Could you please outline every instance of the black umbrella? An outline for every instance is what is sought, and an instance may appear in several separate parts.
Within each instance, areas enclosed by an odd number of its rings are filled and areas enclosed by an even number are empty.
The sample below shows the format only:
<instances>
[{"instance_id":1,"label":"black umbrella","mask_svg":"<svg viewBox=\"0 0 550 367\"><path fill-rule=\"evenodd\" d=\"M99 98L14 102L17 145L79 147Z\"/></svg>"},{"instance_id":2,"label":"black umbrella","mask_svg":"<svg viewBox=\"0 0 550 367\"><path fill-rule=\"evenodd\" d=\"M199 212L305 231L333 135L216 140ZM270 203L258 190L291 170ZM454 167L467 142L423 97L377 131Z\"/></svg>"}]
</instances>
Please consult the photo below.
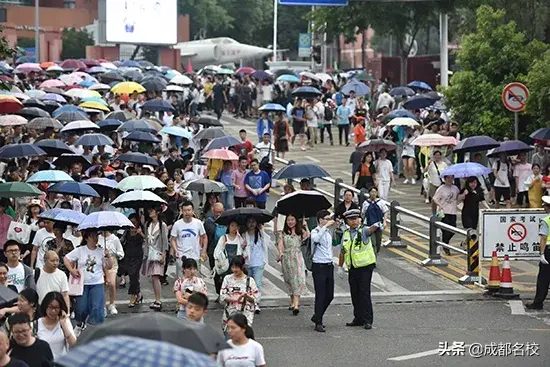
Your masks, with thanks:
<instances>
[{"instance_id":1,"label":"black umbrella","mask_svg":"<svg viewBox=\"0 0 550 367\"><path fill-rule=\"evenodd\" d=\"M406 86L399 86L401 87L396 87L390 90L389 94L392 96L411 96L415 95L415 91L410 88Z\"/></svg>"},{"instance_id":2,"label":"black umbrella","mask_svg":"<svg viewBox=\"0 0 550 367\"><path fill-rule=\"evenodd\" d=\"M100 77L101 80L107 83L109 83L115 81L124 81L124 78L120 73L112 71L102 74Z\"/></svg>"},{"instance_id":3,"label":"black umbrella","mask_svg":"<svg viewBox=\"0 0 550 367\"><path fill-rule=\"evenodd\" d=\"M454 153L462 153L471 152L469 153L484 151L499 147L500 145L496 140L488 136L475 136L466 138L458 143L453 150Z\"/></svg>"},{"instance_id":4,"label":"black umbrella","mask_svg":"<svg viewBox=\"0 0 550 367\"><path fill-rule=\"evenodd\" d=\"M13 303L17 301L18 297L18 293L12 289L5 286L4 285L0 285L0 307L8 307L12 305Z\"/></svg>"},{"instance_id":5,"label":"black umbrella","mask_svg":"<svg viewBox=\"0 0 550 367\"><path fill-rule=\"evenodd\" d=\"M34 107L41 108L41 109L46 106L45 105L44 102L36 98L29 98L23 102L23 106L26 107Z\"/></svg>"},{"instance_id":6,"label":"black umbrella","mask_svg":"<svg viewBox=\"0 0 550 367\"><path fill-rule=\"evenodd\" d=\"M304 178L315 178L330 177L330 174L325 170L317 165L308 163L297 163L288 165L279 170L273 177L273 179L281 179Z\"/></svg>"},{"instance_id":7,"label":"black umbrella","mask_svg":"<svg viewBox=\"0 0 550 367\"><path fill-rule=\"evenodd\" d=\"M0 148L0 159L7 159L24 157L28 157L43 156L47 155L45 151L33 144L24 143L22 144L12 144L6 145Z\"/></svg>"},{"instance_id":8,"label":"black umbrella","mask_svg":"<svg viewBox=\"0 0 550 367\"><path fill-rule=\"evenodd\" d=\"M130 153L125 153L116 158L116 160L123 162L133 163L135 164L157 166L159 165L159 162L155 159L146 154L137 152L128 152Z\"/></svg>"},{"instance_id":9,"label":"black umbrella","mask_svg":"<svg viewBox=\"0 0 550 367\"><path fill-rule=\"evenodd\" d=\"M174 108L168 101L160 99L156 99L152 100L147 101L141 106L142 110L149 111L157 112L161 112L174 111Z\"/></svg>"},{"instance_id":10,"label":"black umbrella","mask_svg":"<svg viewBox=\"0 0 550 367\"><path fill-rule=\"evenodd\" d=\"M192 191L207 193L218 193L222 192L227 191L227 187L222 183L202 178L204 179L199 179L185 182L182 186L185 190Z\"/></svg>"},{"instance_id":11,"label":"black umbrella","mask_svg":"<svg viewBox=\"0 0 550 367\"><path fill-rule=\"evenodd\" d=\"M540 128L531 134L530 136L532 139L543 140L550 140L550 128Z\"/></svg>"},{"instance_id":12,"label":"black umbrella","mask_svg":"<svg viewBox=\"0 0 550 367\"><path fill-rule=\"evenodd\" d=\"M284 196L278 200L276 206L279 214L284 215L294 215L300 218L316 217L318 211L325 209L328 209L332 206L329 200L322 194L316 191L309 191L299 190Z\"/></svg>"},{"instance_id":13,"label":"black umbrella","mask_svg":"<svg viewBox=\"0 0 550 367\"><path fill-rule=\"evenodd\" d=\"M517 140L511 140L509 141L505 141L501 143L499 147L495 148L491 153L486 156L491 157L498 157L502 153L509 155L515 155L533 150L533 148L527 144L521 141Z\"/></svg>"},{"instance_id":14,"label":"black umbrella","mask_svg":"<svg viewBox=\"0 0 550 367\"><path fill-rule=\"evenodd\" d=\"M204 129L202 130L193 137L194 140L199 140L208 139L208 140L226 136L229 136L229 132L228 134L223 128L207 128L209 129Z\"/></svg>"},{"instance_id":15,"label":"black umbrella","mask_svg":"<svg viewBox=\"0 0 550 367\"><path fill-rule=\"evenodd\" d=\"M30 120L37 117L50 117L50 114L46 111L40 108L34 107L23 107L17 114L22 116Z\"/></svg>"},{"instance_id":16,"label":"black umbrella","mask_svg":"<svg viewBox=\"0 0 550 367\"><path fill-rule=\"evenodd\" d=\"M207 126L219 127L223 126L220 121L216 118L211 116L199 116L191 119L191 122L202 125Z\"/></svg>"},{"instance_id":17,"label":"black umbrella","mask_svg":"<svg viewBox=\"0 0 550 367\"><path fill-rule=\"evenodd\" d=\"M145 78L140 81L140 84L148 91L161 91L165 89L167 85L167 81L162 78L158 77L151 77L149 78Z\"/></svg>"},{"instance_id":18,"label":"black umbrella","mask_svg":"<svg viewBox=\"0 0 550 367\"><path fill-rule=\"evenodd\" d=\"M322 94L320 90L314 87L310 86L303 86L294 90L292 93L293 96L303 98L316 98L321 96Z\"/></svg>"},{"instance_id":19,"label":"black umbrella","mask_svg":"<svg viewBox=\"0 0 550 367\"><path fill-rule=\"evenodd\" d=\"M26 126L28 130L29 129L42 130L47 128L51 128L55 130L59 130L64 127L63 126L58 120L53 118L47 117L38 117L38 118L31 119Z\"/></svg>"},{"instance_id":20,"label":"black umbrella","mask_svg":"<svg viewBox=\"0 0 550 367\"><path fill-rule=\"evenodd\" d=\"M426 95L417 95L411 97L404 103L403 108L409 110L413 110L425 108L433 105L436 101L437 100Z\"/></svg>"},{"instance_id":21,"label":"black umbrella","mask_svg":"<svg viewBox=\"0 0 550 367\"><path fill-rule=\"evenodd\" d=\"M268 211L264 209L244 207L245 208L238 208L225 211L215 222L222 225L228 225L234 221L241 225L246 225L249 218L254 218L258 224L263 224L268 222L273 219L273 215Z\"/></svg>"},{"instance_id":22,"label":"black umbrella","mask_svg":"<svg viewBox=\"0 0 550 367\"><path fill-rule=\"evenodd\" d=\"M122 122L118 120L114 119L107 119L101 121L97 123L97 126L103 131L113 131L119 128L122 124Z\"/></svg>"},{"instance_id":23,"label":"black umbrella","mask_svg":"<svg viewBox=\"0 0 550 367\"><path fill-rule=\"evenodd\" d=\"M122 132L124 131L129 132L139 131L146 132L157 132L151 125L144 120L131 120L123 123L117 130L117 131Z\"/></svg>"},{"instance_id":24,"label":"black umbrella","mask_svg":"<svg viewBox=\"0 0 550 367\"><path fill-rule=\"evenodd\" d=\"M142 79L143 75L141 72L135 69L130 69L123 73L124 78L131 81L136 81L136 82Z\"/></svg>"},{"instance_id":25,"label":"black umbrella","mask_svg":"<svg viewBox=\"0 0 550 367\"><path fill-rule=\"evenodd\" d=\"M139 131L133 131L125 137L123 137L123 140L142 142L153 143L159 143L162 141L159 139L154 135L149 132Z\"/></svg>"},{"instance_id":26,"label":"black umbrella","mask_svg":"<svg viewBox=\"0 0 550 367\"><path fill-rule=\"evenodd\" d=\"M43 109L49 113L51 114L57 109L62 106L61 105L61 104L55 101L51 100L48 100L44 101L45 106L41 108Z\"/></svg>"},{"instance_id":27,"label":"black umbrella","mask_svg":"<svg viewBox=\"0 0 550 367\"><path fill-rule=\"evenodd\" d=\"M118 120L122 122L125 122L134 119L134 117L131 112L125 111L116 111L108 114L105 118L108 119L113 119Z\"/></svg>"},{"instance_id":28,"label":"black umbrella","mask_svg":"<svg viewBox=\"0 0 550 367\"><path fill-rule=\"evenodd\" d=\"M70 122L84 120L88 119L88 117L85 113L81 112L71 111L67 111L59 114L56 118L63 123L66 124Z\"/></svg>"},{"instance_id":29,"label":"black umbrella","mask_svg":"<svg viewBox=\"0 0 550 367\"><path fill-rule=\"evenodd\" d=\"M74 154L64 154L59 157L51 163L57 168L69 168L75 163L81 163L83 170L87 170L91 165L91 163L84 155Z\"/></svg>"},{"instance_id":30,"label":"black umbrella","mask_svg":"<svg viewBox=\"0 0 550 367\"><path fill-rule=\"evenodd\" d=\"M229 348L222 335L217 331L208 325L191 323L173 317L162 313L147 313L145 314L138 314L123 318L114 320L90 329L79 338L79 344L85 344L112 335L119 335L132 336L152 340L157 340L162 341L196 351L208 355L217 353L221 350Z\"/></svg>"},{"instance_id":31,"label":"black umbrella","mask_svg":"<svg viewBox=\"0 0 550 367\"><path fill-rule=\"evenodd\" d=\"M38 141L34 144L39 147L46 152L48 156L53 156L51 157L60 156L66 153L71 154L75 152L65 143L59 140L55 139L46 139Z\"/></svg>"},{"instance_id":32,"label":"black umbrella","mask_svg":"<svg viewBox=\"0 0 550 367\"><path fill-rule=\"evenodd\" d=\"M110 146L114 145L114 143L111 138L105 135L101 134L86 134L82 136L73 144L76 146L80 145L89 147L110 145Z\"/></svg>"}]
</instances>

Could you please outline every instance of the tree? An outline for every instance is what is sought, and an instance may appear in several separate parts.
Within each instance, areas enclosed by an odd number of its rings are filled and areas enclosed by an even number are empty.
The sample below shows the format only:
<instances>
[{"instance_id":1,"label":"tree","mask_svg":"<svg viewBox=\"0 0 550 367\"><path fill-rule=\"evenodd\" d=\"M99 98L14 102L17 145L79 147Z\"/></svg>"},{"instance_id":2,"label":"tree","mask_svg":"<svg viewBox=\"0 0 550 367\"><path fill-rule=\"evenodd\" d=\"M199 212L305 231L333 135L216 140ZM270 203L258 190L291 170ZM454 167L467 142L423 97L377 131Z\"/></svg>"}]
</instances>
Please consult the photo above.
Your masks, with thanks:
<instances>
[{"instance_id":1,"label":"tree","mask_svg":"<svg viewBox=\"0 0 550 367\"><path fill-rule=\"evenodd\" d=\"M92 46L95 44L92 35L88 33L85 29L67 28L62 29L62 48L61 59L71 59L86 58L86 46Z\"/></svg>"},{"instance_id":2,"label":"tree","mask_svg":"<svg viewBox=\"0 0 550 367\"><path fill-rule=\"evenodd\" d=\"M538 127L545 127L549 126L550 118L550 50L544 53L543 57L534 62L526 78L530 94L527 105L527 112L536 117L535 120L536 124L528 130L534 130Z\"/></svg>"},{"instance_id":3,"label":"tree","mask_svg":"<svg viewBox=\"0 0 550 367\"><path fill-rule=\"evenodd\" d=\"M506 136L511 136L513 131L512 114L506 110L501 101L501 93L506 84L513 81L526 81L531 64L535 60L539 59L549 46L535 40L529 42L523 32L518 32L515 22L505 22L505 10L495 10L488 6L482 6L477 9L476 31L463 37L461 41L461 48L457 54L457 64L460 70L456 72L451 79L450 87L442 91L446 97L446 103L453 111L453 118L461 124L463 132L467 135L487 135L499 138Z\"/></svg>"},{"instance_id":4,"label":"tree","mask_svg":"<svg viewBox=\"0 0 550 367\"><path fill-rule=\"evenodd\" d=\"M191 39L202 39L211 37L211 33L226 31L231 28L232 23L235 19L229 15L228 11L230 2L229 0L178 0L178 10L179 14L187 14L190 18L190 35ZM243 22L243 17L238 20Z\"/></svg>"},{"instance_id":5,"label":"tree","mask_svg":"<svg viewBox=\"0 0 550 367\"><path fill-rule=\"evenodd\" d=\"M156 65L159 63L159 46L143 46L141 52L143 59L148 61Z\"/></svg>"},{"instance_id":6,"label":"tree","mask_svg":"<svg viewBox=\"0 0 550 367\"><path fill-rule=\"evenodd\" d=\"M0 27L0 59L10 61L8 60L13 60L20 51L17 47L11 47L3 34L3 27ZM0 81L0 90L10 90L12 86L3 81Z\"/></svg>"}]
</instances>

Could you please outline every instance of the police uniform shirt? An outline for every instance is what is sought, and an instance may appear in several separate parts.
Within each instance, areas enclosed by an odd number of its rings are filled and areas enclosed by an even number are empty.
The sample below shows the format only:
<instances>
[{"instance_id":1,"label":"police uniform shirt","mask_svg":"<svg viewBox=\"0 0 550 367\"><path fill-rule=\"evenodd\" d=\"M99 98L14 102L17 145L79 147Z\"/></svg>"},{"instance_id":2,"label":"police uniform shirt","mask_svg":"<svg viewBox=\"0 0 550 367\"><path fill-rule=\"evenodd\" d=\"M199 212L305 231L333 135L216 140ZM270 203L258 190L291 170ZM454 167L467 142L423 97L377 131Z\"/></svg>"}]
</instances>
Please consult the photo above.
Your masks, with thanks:
<instances>
[{"instance_id":1,"label":"police uniform shirt","mask_svg":"<svg viewBox=\"0 0 550 367\"><path fill-rule=\"evenodd\" d=\"M363 243L368 243L370 236L369 231L369 227L367 226L363 226L362 233L362 239ZM350 233L350 237L352 241L356 241L357 229L353 229L349 228ZM342 241L341 243L342 247L342 251L344 251L344 249L343 245L344 241L343 242L344 237L342 237Z\"/></svg>"},{"instance_id":2,"label":"police uniform shirt","mask_svg":"<svg viewBox=\"0 0 550 367\"><path fill-rule=\"evenodd\" d=\"M548 225L544 220L540 220L539 229L539 235L542 236L548 236L548 234L549 230Z\"/></svg>"}]
</instances>

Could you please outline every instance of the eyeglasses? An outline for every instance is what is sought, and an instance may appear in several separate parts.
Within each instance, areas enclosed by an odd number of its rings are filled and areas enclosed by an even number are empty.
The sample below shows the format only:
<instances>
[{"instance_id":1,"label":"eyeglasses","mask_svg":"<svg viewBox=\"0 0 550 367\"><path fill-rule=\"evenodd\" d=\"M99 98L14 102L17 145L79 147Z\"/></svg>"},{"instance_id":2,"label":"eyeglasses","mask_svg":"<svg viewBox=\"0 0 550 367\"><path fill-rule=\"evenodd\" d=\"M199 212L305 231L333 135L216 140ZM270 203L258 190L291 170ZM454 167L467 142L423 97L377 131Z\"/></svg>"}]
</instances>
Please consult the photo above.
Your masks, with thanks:
<instances>
[{"instance_id":1,"label":"eyeglasses","mask_svg":"<svg viewBox=\"0 0 550 367\"><path fill-rule=\"evenodd\" d=\"M333 219L330 217L331 216L322 218L324 220L328 220L326 221Z\"/></svg>"},{"instance_id":2,"label":"eyeglasses","mask_svg":"<svg viewBox=\"0 0 550 367\"><path fill-rule=\"evenodd\" d=\"M51 305L46 308L49 310L51 310L55 311L60 310L60 307L58 306L51 306Z\"/></svg>"},{"instance_id":3,"label":"eyeglasses","mask_svg":"<svg viewBox=\"0 0 550 367\"><path fill-rule=\"evenodd\" d=\"M31 331L31 328L26 328L28 329L20 330L14 330L11 332L15 335L23 335Z\"/></svg>"},{"instance_id":4,"label":"eyeglasses","mask_svg":"<svg viewBox=\"0 0 550 367\"><path fill-rule=\"evenodd\" d=\"M4 252L9 253L17 253L21 251L18 249L10 249L12 250L7 250Z\"/></svg>"}]
</instances>

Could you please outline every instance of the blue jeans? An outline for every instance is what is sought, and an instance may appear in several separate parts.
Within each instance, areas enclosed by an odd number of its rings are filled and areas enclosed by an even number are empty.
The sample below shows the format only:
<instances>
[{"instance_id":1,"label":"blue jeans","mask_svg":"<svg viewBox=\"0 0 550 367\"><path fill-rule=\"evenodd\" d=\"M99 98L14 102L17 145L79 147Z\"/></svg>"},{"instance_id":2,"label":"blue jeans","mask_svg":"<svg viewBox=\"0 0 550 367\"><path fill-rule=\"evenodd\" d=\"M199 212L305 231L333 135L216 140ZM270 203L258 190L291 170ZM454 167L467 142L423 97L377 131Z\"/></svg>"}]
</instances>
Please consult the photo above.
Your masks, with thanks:
<instances>
[{"instance_id":1,"label":"blue jeans","mask_svg":"<svg viewBox=\"0 0 550 367\"><path fill-rule=\"evenodd\" d=\"M253 278L259 291L256 300L258 304L261 298L262 292L262 285L264 269L264 266L251 266L253 267L248 267L248 275Z\"/></svg>"},{"instance_id":2,"label":"blue jeans","mask_svg":"<svg viewBox=\"0 0 550 367\"><path fill-rule=\"evenodd\" d=\"M224 192L221 193L221 199L225 209L226 210L234 208L234 187L232 186L226 186L228 190Z\"/></svg>"},{"instance_id":3,"label":"blue jeans","mask_svg":"<svg viewBox=\"0 0 550 367\"><path fill-rule=\"evenodd\" d=\"M95 284L93 285L84 285L83 293L82 296L76 297L75 314L75 318L78 323L101 324L105 321L104 304L104 284Z\"/></svg>"}]
</instances>

